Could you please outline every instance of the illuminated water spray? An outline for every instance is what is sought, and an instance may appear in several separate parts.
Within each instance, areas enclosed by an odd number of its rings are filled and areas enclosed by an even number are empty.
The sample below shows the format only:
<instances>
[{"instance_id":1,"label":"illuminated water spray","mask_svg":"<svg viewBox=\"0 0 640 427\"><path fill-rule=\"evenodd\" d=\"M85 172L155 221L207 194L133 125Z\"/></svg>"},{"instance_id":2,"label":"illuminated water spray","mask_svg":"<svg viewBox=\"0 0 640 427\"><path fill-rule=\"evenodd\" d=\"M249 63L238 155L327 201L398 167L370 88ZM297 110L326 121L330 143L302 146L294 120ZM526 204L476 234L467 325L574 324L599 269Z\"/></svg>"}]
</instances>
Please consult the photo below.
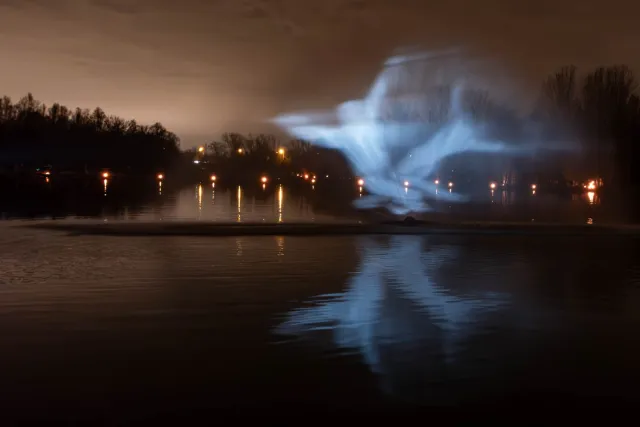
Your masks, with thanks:
<instances>
[{"instance_id":1,"label":"illuminated water spray","mask_svg":"<svg viewBox=\"0 0 640 427\"><path fill-rule=\"evenodd\" d=\"M432 210L428 200L435 198L437 187L434 179L443 160L455 155L472 152L493 153L504 155L530 153L536 144L515 143L504 138L488 137L488 119L481 120L468 109L469 77L458 73L465 68L458 65L451 65L451 57L458 64L455 55L447 55L448 69L442 67L442 55L421 55L397 56L389 59L364 98L345 102L337 106L334 111L285 114L276 118L275 122L293 135L324 147L340 150L352 165L356 174L364 179L369 195L358 199L355 203L358 208L386 207L397 214ZM453 190L439 192L438 199L450 201L465 201L465 197Z\"/></svg>"}]
</instances>

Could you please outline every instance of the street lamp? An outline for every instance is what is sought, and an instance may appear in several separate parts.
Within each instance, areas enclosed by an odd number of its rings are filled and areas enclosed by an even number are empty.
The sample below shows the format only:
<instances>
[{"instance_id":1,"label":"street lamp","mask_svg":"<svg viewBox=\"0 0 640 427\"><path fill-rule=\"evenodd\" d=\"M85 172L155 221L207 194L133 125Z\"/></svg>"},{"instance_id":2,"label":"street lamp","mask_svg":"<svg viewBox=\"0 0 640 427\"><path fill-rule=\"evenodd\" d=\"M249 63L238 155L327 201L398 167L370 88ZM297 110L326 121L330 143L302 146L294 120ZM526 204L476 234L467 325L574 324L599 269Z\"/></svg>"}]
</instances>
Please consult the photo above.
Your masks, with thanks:
<instances>
[{"instance_id":1,"label":"street lamp","mask_svg":"<svg viewBox=\"0 0 640 427\"><path fill-rule=\"evenodd\" d=\"M160 172L157 176L157 178L160 182L161 181L164 179L164 175L161 173Z\"/></svg>"},{"instance_id":2,"label":"street lamp","mask_svg":"<svg viewBox=\"0 0 640 427\"><path fill-rule=\"evenodd\" d=\"M198 151L199 153L203 153L205 150L204 146L200 146L199 148L198 146Z\"/></svg>"},{"instance_id":3,"label":"street lamp","mask_svg":"<svg viewBox=\"0 0 640 427\"><path fill-rule=\"evenodd\" d=\"M238 148L237 151L238 154L243 154L244 151L243 148Z\"/></svg>"},{"instance_id":4,"label":"street lamp","mask_svg":"<svg viewBox=\"0 0 640 427\"><path fill-rule=\"evenodd\" d=\"M278 154L282 156L284 156L285 152L284 148L279 148L278 150Z\"/></svg>"}]
</instances>

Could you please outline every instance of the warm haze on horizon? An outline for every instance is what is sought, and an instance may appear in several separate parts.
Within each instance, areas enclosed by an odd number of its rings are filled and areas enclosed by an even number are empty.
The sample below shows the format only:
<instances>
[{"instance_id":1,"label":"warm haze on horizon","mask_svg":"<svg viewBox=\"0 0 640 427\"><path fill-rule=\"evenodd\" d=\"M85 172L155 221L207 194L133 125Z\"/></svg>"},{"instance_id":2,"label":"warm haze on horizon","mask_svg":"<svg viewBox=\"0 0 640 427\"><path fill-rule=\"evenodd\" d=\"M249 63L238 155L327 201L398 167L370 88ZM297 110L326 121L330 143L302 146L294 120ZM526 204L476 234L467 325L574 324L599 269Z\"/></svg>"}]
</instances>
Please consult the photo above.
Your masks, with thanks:
<instances>
[{"instance_id":1,"label":"warm haze on horizon","mask_svg":"<svg viewBox=\"0 0 640 427\"><path fill-rule=\"evenodd\" d=\"M626 64L640 73L640 56L636 41L640 36L636 20L640 5L632 1L561 0L553 1L463 0L441 3L406 0L325 0L319 1L279 0L214 1L186 0L180 3L162 0L0 0L0 45L2 93L17 99L29 92L47 104L59 102L71 107L93 108L99 106L108 112L149 124L159 121L182 138L182 147L194 146L226 131L251 132L277 130L264 122L284 111L328 106L363 94L386 57L400 46L418 45L428 49L462 47L495 61L511 82L508 89L519 88L523 101L532 99L545 76L565 64L576 64L583 72L597 65Z\"/></svg>"}]
</instances>

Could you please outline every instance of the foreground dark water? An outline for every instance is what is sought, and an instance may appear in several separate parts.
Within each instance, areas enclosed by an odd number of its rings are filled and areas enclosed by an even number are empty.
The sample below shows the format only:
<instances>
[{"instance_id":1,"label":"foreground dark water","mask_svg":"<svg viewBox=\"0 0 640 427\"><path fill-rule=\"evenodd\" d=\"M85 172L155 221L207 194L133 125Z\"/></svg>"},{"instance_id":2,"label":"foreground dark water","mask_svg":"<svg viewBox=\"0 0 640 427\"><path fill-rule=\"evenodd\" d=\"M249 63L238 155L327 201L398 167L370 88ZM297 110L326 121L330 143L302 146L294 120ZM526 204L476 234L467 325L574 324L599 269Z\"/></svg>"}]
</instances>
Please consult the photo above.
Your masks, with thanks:
<instances>
[{"instance_id":1,"label":"foreground dark water","mask_svg":"<svg viewBox=\"0 0 640 427\"><path fill-rule=\"evenodd\" d=\"M215 419L225 410L260 409L252 414L281 416L313 408L316 414L359 411L361 417L386 413L408 415L421 408L462 408L449 414L502 417L521 407L531 414L566 412L576 418L592 416L594 410L628 409L640 403L637 330L640 325L640 265L637 260L638 241L631 237L413 236L381 237L125 237L73 236L3 223L0 233L0 408L6 421L41 419L89 422L133 422L176 415L182 420Z\"/></svg>"}]
</instances>

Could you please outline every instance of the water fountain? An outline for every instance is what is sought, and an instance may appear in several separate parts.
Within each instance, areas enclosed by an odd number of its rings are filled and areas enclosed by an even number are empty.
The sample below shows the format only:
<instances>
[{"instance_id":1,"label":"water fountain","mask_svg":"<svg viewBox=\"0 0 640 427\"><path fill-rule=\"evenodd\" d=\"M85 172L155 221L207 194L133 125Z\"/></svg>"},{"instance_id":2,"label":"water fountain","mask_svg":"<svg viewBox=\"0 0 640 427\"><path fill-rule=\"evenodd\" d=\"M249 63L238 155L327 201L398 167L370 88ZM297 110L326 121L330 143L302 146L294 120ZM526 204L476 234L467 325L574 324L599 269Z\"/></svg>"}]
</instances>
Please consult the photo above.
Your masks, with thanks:
<instances>
[{"instance_id":1,"label":"water fountain","mask_svg":"<svg viewBox=\"0 0 640 427\"><path fill-rule=\"evenodd\" d=\"M506 131L492 132L496 128L514 126L503 122L496 115L481 117L483 111L473 111L478 105L478 92L472 83L467 67L455 51L438 54L419 54L395 56L388 59L366 95L362 99L350 100L338 105L333 111L301 112L280 115L274 122L296 137L305 139L319 146L340 150L352 165L355 173L366 181L369 194L355 201L356 207L366 209L383 207L399 216L433 210L437 186L434 177L445 159L468 153L491 153L504 156L527 155L543 147L534 137ZM437 199L449 202L464 202L468 197L450 187L448 191L440 191ZM566 144L553 144L553 148L566 148Z\"/></svg>"}]
</instances>

